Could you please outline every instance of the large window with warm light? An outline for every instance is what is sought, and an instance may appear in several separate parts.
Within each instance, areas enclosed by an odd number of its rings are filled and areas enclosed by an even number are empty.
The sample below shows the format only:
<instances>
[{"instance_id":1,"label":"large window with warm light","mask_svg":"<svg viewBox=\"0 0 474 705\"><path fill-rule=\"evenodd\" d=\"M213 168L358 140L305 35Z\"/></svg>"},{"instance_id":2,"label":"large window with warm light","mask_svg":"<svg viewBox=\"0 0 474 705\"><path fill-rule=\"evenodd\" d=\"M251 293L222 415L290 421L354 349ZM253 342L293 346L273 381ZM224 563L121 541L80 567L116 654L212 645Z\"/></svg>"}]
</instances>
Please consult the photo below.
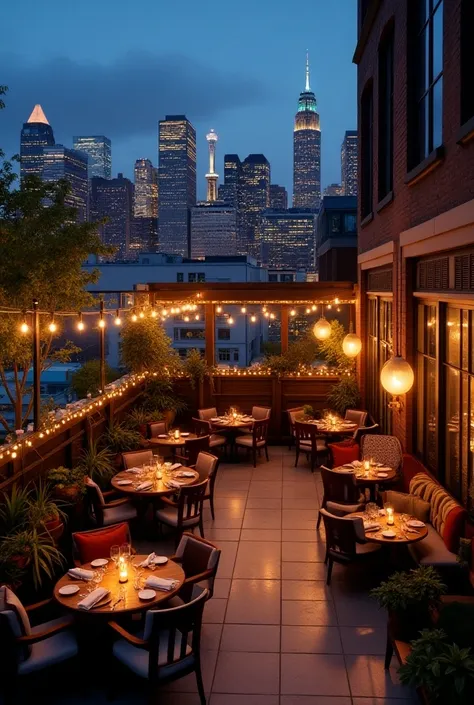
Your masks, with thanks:
<instances>
[{"instance_id":1,"label":"large window with warm light","mask_svg":"<svg viewBox=\"0 0 474 705\"><path fill-rule=\"evenodd\" d=\"M416 443L417 453L431 471L436 473L438 468L437 439L437 360L438 321L437 305L426 304L420 303L418 307L417 324L417 344L416 367L417 393L416 397L417 407Z\"/></svg>"},{"instance_id":2,"label":"large window with warm light","mask_svg":"<svg viewBox=\"0 0 474 705\"><path fill-rule=\"evenodd\" d=\"M380 372L384 364L393 354L392 300L376 296L369 296L368 301L368 327L366 365L366 390L367 408L374 420L379 423L383 433L391 433L391 413L388 408L389 396L380 383Z\"/></svg>"}]
</instances>

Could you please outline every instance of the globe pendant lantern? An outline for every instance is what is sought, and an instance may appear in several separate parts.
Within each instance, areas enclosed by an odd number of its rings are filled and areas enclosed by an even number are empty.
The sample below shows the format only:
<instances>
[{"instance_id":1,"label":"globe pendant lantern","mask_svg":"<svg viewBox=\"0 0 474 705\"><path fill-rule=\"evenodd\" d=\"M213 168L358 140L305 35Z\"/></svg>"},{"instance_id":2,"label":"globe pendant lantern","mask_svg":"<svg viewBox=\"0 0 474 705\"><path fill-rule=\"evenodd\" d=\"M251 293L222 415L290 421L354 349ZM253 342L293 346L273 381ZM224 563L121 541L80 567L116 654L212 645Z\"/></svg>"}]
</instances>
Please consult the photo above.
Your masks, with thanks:
<instances>
[{"instance_id":1,"label":"globe pendant lantern","mask_svg":"<svg viewBox=\"0 0 474 705\"><path fill-rule=\"evenodd\" d=\"M313 328L313 333L316 338L322 341L326 340L330 337L331 333L331 326L329 322L322 316L315 324Z\"/></svg>"},{"instance_id":2,"label":"globe pendant lantern","mask_svg":"<svg viewBox=\"0 0 474 705\"><path fill-rule=\"evenodd\" d=\"M350 358L354 358L360 353L362 346L362 342L358 335L351 332L345 336L342 342L343 351L346 356Z\"/></svg>"},{"instance_id":3,"label":"globe pendant lantern","mask_svg":"<svg viewBox=\"0 0 474 705\"><path fill-rule=\"evenodd\" d=\"M408 362L400 356L396 355L387 361L382 368L380 376L380 380L382 385L385 390L394 396L405 394L412 388L414 381L414 373L412 368Z\"/></svg>"}]
</instances>

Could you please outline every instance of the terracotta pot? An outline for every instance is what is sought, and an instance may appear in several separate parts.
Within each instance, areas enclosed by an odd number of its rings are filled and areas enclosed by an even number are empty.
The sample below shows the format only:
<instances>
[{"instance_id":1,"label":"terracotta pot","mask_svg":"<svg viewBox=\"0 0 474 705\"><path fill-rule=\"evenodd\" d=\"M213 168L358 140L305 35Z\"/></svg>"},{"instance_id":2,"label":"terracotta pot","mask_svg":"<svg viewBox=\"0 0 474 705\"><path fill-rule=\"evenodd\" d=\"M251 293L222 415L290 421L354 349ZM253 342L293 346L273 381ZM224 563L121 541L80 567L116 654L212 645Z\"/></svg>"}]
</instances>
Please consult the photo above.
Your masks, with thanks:
<instances>
[{"instance_id":1,"label":"terracotta pot","mask_svg":"<svg viewBox=\"0 0 474 705\"><path fill-rule=\"evenodd\" d=\"M20 569L24 569L29 563L31 559L28 555L20 554L15 555L10 557L10 561L15 564Z\"/></svg>"},{"instance_id":2,"label":"terracotta pot","mask_svg":"<svg viewBox=\"0 0 474 705\"><path fill-rule=\"evenodd\" d=\"M141 424L138 426L138 430L142 437L147 438L147 425L145 424Z\"/></svg>"},{"instance_id":3,"label":"terracotta pot","mask_svg":"<svg viewBox=\"0 0 474 705\"><path fill-rule=\"evenodd\" d=\"M62 488L55 487L53 491L53 496L56 498L61 499L69 503L74 503L77 499L80 494L80 490L79 485L75 484Z\"/></svg>"},{"instance_id":4,"label":"terracotta pot","mask_svg":"<svg viewBox=\"0 0 474 705\"><path fill-rule=\"evenodd\" d=\"M64 525L60 518L58 517L47 521L43 522L45 528L45 532L49 535L56 545L64 532Z\"/></svg>"}]
</instances>

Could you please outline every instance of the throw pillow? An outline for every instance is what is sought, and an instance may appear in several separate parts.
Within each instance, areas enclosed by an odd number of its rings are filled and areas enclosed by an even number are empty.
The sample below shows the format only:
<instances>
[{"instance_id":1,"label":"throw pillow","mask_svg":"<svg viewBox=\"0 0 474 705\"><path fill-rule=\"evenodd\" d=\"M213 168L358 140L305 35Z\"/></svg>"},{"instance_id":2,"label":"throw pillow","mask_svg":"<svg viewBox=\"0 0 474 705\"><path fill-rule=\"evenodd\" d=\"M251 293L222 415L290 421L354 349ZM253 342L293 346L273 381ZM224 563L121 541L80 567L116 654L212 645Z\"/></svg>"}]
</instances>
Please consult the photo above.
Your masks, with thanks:
<instances>
[{"instance_id":1,"label":"throw pillow","mask_svg":"<svg viewBox=\"0 0 474 705\"><path fill-rule=\"evenodd\" d=\"M355 460L359 460L359 454L360 450L358 444L346 445L341 445L337 443L328 444L333 460L333 467L338 467L350 463Z\"/></svg>"},{"instance_id":2,"label":"throw pillow","mask_svg":"<svg viewBox=\"0 0 474 705\"><path fill-rule=\"evenodd\" d=\"M393 505L394 509L396 512L409 514L419 520L425 523L429 522L430 514L430 504L416 496L391 490L390 490L385 493L385 501Z\"/></svg>"},{"instance_id":3,"label":"throw pillow","mask_svg":"<svg viewBox=\"0 0 474 705\"><path fill-rule=\"evenodd\" d=\"M110 547L113 545L120 545L129 541L129 533L128 524L124 523L96 531L77 533L74 534L74 539L79 555L79 559L81 563L88 563L98 558L108 558L110 554Z\"/></svg>"}]
</instances>

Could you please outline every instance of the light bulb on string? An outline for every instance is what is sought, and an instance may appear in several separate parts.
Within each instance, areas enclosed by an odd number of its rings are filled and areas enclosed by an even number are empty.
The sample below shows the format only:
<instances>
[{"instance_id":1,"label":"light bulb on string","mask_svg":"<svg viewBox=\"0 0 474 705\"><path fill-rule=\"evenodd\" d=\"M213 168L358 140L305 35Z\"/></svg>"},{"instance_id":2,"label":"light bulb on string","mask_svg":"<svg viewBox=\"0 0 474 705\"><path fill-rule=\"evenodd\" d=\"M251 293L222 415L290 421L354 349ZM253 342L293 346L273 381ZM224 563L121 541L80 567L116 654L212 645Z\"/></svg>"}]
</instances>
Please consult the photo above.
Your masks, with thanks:
<instances>
[{"instance_id":1,"label":"light bulb on string","mask_svg":"<svg viewBox=\"0 0 474 705\"><path fill-rule=\"evenodd\" d=\"M85 323L84 325L82 313L79 313L79 318L77 324L77 329L82 332L83 331L85 330Z\"/></svg>"},{"instance_id":2,"label":"light bulb on string","mask_svg":"<svg viewBox=\"0 0 474 705\"><path fill-rule=\"evenodd\" d=\"M311 307L311 309L313 312L317 311L317 307L314 303Z\"/></svg>"},{"instance_id":3,"label":"light bulb on string","mask_svg":"<svg viewBox=\"0 0 474 705\"><path fill-rule=\"evenodd\" d=\"M307 307L305 311L306 314L310 314L311 312L311 308Z\"/></svg>"},{"instance_id":4,"label":"light bulb on string","mask_svg":"<svg viewBox=\"0 0 474 705\"><path fill-rule=\"evenodd\" d=\"M145 315L143 311L140 311L139 316L142 320L145 316Z\"/></svg>"},{"instance_id":5,"label":"light bulb on string","mask_svg":"<svg viewBox=\"0 0 474 705\"><path fill-rule=\"evenodd\" d=\"M338 297L335 297L334 302L335 305L339 305L340 301Z\"/></svg>"},{"instance_id":6,"label":"light bulb on string","mask_svg":"<svg viewBox=\"0 0 474 705\"><path fill-rule=\"evenodd\" d=\"M227 321L229 325L233 325L234 321L233 317L231 316L229 316L228 321Z\"/></svg>"},{"instance_id":7,"label":"light bulb on string","mask_svg":"<svg viewBox=\"0 0 474 705\"><path fill-rule=\"evenodd\" d=\"M52 317L48 327L49 332L52 333L56 332L57 330L57 325L55 322L53 317Z\"/></svg>"},{"instance_id":8,"label":"light bulb on string","mask_svg":"<svg viewBox=\"0 0 474 705\"><path fill-rule=\"evenodd\" d=\"M266 310L264 312L265 319L266 318L268 319L270 317L270 313Z\"/></svg>"},{"instance_id":9,"label":"light bulb on string","mask_svg":"<svg viewBox=\"0 0 474 705\"><path fill-rule=\"evenodd\" d=\"M327 307L328 310L332 309L332 304L328 304Z\"/></svg>"},{"instance_id":10,"label":"light bulb on string","mask_svg":"<svg viewBox=\"0 0 474 705\"><path fill-rule=\"evenodd\" d=\"M133 314L132 314L131 318L132 322L136 322L138 319L137 315L135 313Z\"/></svg>"},{"instance_id":11,"label":"light bulb on string","mask_svg":"<svg viewBox=\"0 0 474 705\"><path fill-rule=\"evenodd\" d=\"M98 322L98 327L102 329L105 328L106 324L104 318L101 317Z\"/></svg>"},{"instance_id":12,"label":"light bulb on string","mask_svg":"<svg viewBox=\"0 0 474 705\"><path fill-rule=\"evenodd\" d=\"M296 314L296 310L294 309L293 308L290 312L290 316L294 317Z\"/></svg>"},{"instance_id":13,"label":"light bulb on string","mask_svg":"<svg viewBox=\"0 0 474 705\"><path fill-rule=\"evenodd\" d=\"M270 313L269 317L270 317L271 320L274 320L275 319L275 315L274 313Z\"/></svg>"},{"instance_id":14,"label":"light bulb on string","mask_svg":"<svg viewBox=\"0 0 474 705\"><path fill-rule=\"evenodd\" d=\"M251 322L254 323L257 321L257 317L254 315L253 314L250 318Z\"/></svg>"},{"instance_id":15,"label":"light bulb on string","mask_svg":"<svg viewBox=\"0 0 474 705\"><path fill-rule=\"evenodd\" d=\"M25 320L21 323L20 328L20 330L22 334L27 334L29 331L30 330L25 318Z\"/></svg>"},{"instance_id":16,"label":"light bulb on string","mask_svg":"<svg viewBox=\"0 0 474 705\"><path fill-rule=\"evenodd\" d=\"M151 317L154 318L158 317L156 316L158 315L156 310L154 308L151 313Z\"/></svg>"},{"instance_id":17,"label":"light bulb on string","mask_svg":"<svg viewBox=\"0 0 474 705\"><path fill-rule=\"evenodd\" d=\"M220 314L221 312L222 314L222 306L218 305L216 308L216 312Z\"/></svg>"},{"instance_id":18,"label":"light bulb on string","mask_svg":"<svg viewBox=\"0 0 474 705\"><path fill-rule=\"evenodd\" d=\"M185 315L187 316L184 316L184 320L185 322L189 322L190 318L189 320L189 316Z\"/></svg>"},{"instance_id":19,"label":"light bulb on string","mask_svg":"<svg viewBox=\"0 0 474 705\"><path fill-rule=\"evenodd\" d=\"M115 318L114 319L114 323L116 326L120 326L122 322L119 314L119 310L117 309Z\"/></svg>"},{"instance_id":20,"label":"light bulb on string","mask_svg":"<svg viewBox=\"0 0 474 705\"><path fill-rule=\"evenodd\" d=\"M241 309L241 313L244 314L247 312L247 308L246 306L242 306Z\"/></svg>"},{"instance_id":21,"label":"light bulb on string","mask_svg":"<svg viewBox=\"0 0 474 705\"><path fill-rule=\"evenodd\" d=\"M198 314L195 315L195 320L198 321L200 320L200 315Z\"/></svg>"},{"instance_id":22,"label":"light bulb on string","mask_svg":"<svg viewBox=\"0 0 474 705\"><path fill-rule=\"evenodd\" d=\"M162 315L165 316L167 316L168 312L166 308L165 307L162 311Z\"/></svg>"}]
</instances>

